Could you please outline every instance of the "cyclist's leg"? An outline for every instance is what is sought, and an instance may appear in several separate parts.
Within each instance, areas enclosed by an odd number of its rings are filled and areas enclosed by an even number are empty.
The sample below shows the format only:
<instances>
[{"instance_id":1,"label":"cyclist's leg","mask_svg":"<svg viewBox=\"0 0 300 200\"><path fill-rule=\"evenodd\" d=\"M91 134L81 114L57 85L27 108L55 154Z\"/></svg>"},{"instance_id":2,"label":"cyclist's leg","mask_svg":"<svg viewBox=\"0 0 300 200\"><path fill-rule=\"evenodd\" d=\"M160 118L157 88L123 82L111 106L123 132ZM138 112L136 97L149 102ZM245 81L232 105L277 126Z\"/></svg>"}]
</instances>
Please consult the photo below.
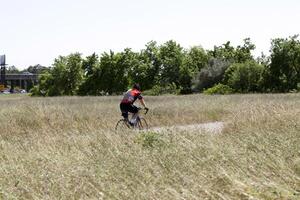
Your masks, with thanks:
<instances>
[{"instance_id":1,"label":"cyclist's leg","mask_svg":"<svg viewBox=\"0 0 300 200\"><path fill-rule=\"evenodd\" d=\"M120 109L122 114L121 114L124 118L127 122L128 121L128 117L129 105L127 104L122 104L121 102L120 107Z\"/></svg>"},{"instance_id":2,"label":"cyclist's leg","mask_svg":"<svg viewBox=\"0 0 300 200\"><path fill-rule=\"evenodd\" d=\"M135 122L138 116L138 110L139 112L138 107L134 106L136 105L131 104L129 111L129 112L133 114L132 119L133 122Z\"/></svg>"}]
</instances>

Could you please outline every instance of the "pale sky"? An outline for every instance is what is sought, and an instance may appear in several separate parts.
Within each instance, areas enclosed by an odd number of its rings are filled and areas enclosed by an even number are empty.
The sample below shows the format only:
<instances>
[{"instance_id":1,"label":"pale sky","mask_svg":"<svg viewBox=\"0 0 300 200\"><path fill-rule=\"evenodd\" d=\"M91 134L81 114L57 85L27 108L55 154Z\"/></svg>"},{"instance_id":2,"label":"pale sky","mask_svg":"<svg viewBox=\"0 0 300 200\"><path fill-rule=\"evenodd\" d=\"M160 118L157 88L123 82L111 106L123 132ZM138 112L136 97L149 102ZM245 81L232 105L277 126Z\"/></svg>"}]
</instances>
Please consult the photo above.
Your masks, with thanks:
<instances>
[{"instance_id":1,"label":"pale sky","mask_svg":"<svg viewBox=\"0 0 300 200\"><path fill-rule=\"evenodd\" d=\"M143 49L146 43L152 40L156 41L160 44L172 39L181 44L185 49L199 44L206 49L212 49L214 45L220 45L230 40L234 46L242 43L243 38L250 37L257 48L254 54L259 55L262 51L268 55L271 38L286 37L300 33L300 0L294 0L163 0L0 0L0 54L6 54L8 65L14 65L21 70L31 65L39 64L50 66L55 58L61 55L67 55L75 52L79 52L86 56L95 52L99 54L110 50L121 51L128 46L135 51Z\"/></svg>"}]
</instances>

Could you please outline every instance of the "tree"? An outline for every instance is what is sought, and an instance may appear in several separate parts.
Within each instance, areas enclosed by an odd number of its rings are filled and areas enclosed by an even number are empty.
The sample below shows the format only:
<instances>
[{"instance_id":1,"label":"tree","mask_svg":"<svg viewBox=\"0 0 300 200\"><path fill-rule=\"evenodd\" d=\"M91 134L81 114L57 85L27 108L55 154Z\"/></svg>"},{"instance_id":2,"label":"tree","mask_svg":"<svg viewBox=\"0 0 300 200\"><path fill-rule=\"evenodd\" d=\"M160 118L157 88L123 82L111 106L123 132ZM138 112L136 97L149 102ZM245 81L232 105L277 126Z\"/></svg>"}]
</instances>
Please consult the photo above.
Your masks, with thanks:
<instances>
[{"instance_id":1,"label":"tree","mask_svg":"<svg viewBox=\"0 0 300 200\"><path fill-rule=\"evenodd\" d=\"M81 57L79 53L75 53L68 56L60 56L55 60L52 68L47 72L39 76L39 85L33 89L33 95L55 96L64 95L76 95L80 84L82 83L83 75L82 65L82 61Z\"/></svg>"},{"instance_id":2,"label":"tree","mask_svg":"<svg viewBox=\"0 0 300 200\"><path fill-rule=\"evenodd\" d=\"M204 49L203 48L198 46L195 46L191 48L186 52L185 51L183 62L180 68L180 73L179 84L181 89L181 93L185 94L193 92L192 91L192 80L194 76L195 78L196 73L200 71L201 69L207 65L208 61L208 56Z\"/></svg>"},{"instance_id":3,"label":"tree","mask_svg":"<svg viewBox=\"0 0 300 200\"><path fill-rule=\"evenodd\" d=\"M121 66L128 74L128 84L132 85L134 83L144 83L147 77L147 67L140 58L140 57L139 53L133 52L131 49L127 48L119 55L121 55L120 60L119 62Z\"/></svg>"},{"instance_id":4,"label":"tree","mask_svg":"<svg viewBox=\"0 0 300 200\"><path fill-rule=\"evenodd\" d=\"M231 46L230 41L227 42L221 46L215 46L213 51L208 51L208 54L212 57L221 59L229 61L233 63L241 63L245 62L249 60L253 60L253 55L252 57L251 51L255 49L255 45L251 42L250 38L247 38L243 40L244 44L242 45L243 46L239 45L235 48L236 47Z\"/></svg>"},{"instance_id":5,"label":"tree","mask_svg":"<svg viewBox=\"0 0 300 200\"><path fill-rule=\"evenodd\" d=\"M38 65L30 66L26 69L22 71L26 71L31 73L34 74L38 74L45 73L48 69L49 71L49 68L41 65L40 64L36 64Z\"/></svg>"},{"instance_id":6,"label":"tree","mask_svg":"<svg viewBox=\"0 0 300 200\"><path fill-rule=\"evenodd\" d=\"M259 64L266 66L270 65L270 58L267 56L262 52L260 56L258 58L257 56L256 62Z\"/></svg>"},{"instance_id":7,"label":"tree","mask_svg":"<svg viewBox=\"0 0 300 200\"><path fill-rule=\"evenodd\" d=\"M11 66L10 66L6 69L6 73L9 74L17 74L21 72L13 65Z\"/></svg>"},{"instance_id":8,"label":"tree","mask_svg":"<svg viewBox=\"0 0 300 200\"><path fill-rule=\"evenodd\" d=\"M122 92L127 89L128 85L128 71L125 59L121 52L116 54L112 51L108 53L104 53L101 55L99 64L94 68L93 73L86 81L87 89L86 93L92 95L109 94L118 93Z\"/></svg>"},{"instance_id":9,"label":"tree","mask_svg":"<svg viewBox=\"0 0 300 200\"><path fill-rule=\"evenodd\" d=\"M39 78L39 84L31 89L32 96L56 96L63 95L60 93L62 92L55 88L54 83L54 78L50 72L46 72L46 73L40 75Z\"/></svg>"},{"instance_id":10,"label":"tree","mask_svg":"<svg viewBox=\"0 0 300 200\"><path fill-rule=\"evenodd\" d=\"M297 86L300 82L300 42L298 39L298 35L289 38L283 39L281 38L273 39L271 45L271 64L268 66L266 74L266 79L265 83L267 88L271 89L271 91L286 92L290 90L297 89Z\"/></svg>"},{"instance_id":11,"label":"tree","mask_svg":"<svg viewBox=\"0 0 300 200\"><path fill-rule=\"evenodd\" d=\"M64 95L73 95L77 94L77 91L82 82L83 78L82 61L81 55L78 53L74 54L72 54L67 57L66 70L66 78L65 91Z\"/></svg>"},{"instance_id":12,"label":"tree","mask_svg":"<svg viewBox=\"0 0 300 200\"><path fill-rule=\"evenodd\" d=\"M209 60L208 64L197 73L193 80L193 85L192 89L195 91L203 91L203 89L206 89L211 87L219 83L223 80L226 69L231 65L231 62L227 60L214 58Z\"/></svg>"},{"instance_id":13,"label":"tree","mask_svg":"<svg viewBox=\"0 0 300 200\"><path fill-rule=\"evenodd\" d=\"M184 56L182 47L174 41L171 40L160 46L159 55L160 64L159 75L160 84L164 86L174 83L178 86L181 84L179 84L180 72L180 68L182 64Z\"/></svg>"},{"instance_id":14,"label":"tree","mask_svg":"<svg viewBox=\"0 0 300 200\"><path fill-rule=\"evenodd\" d=\"M159 84L159 70L161 65L159 57L159 47L158 47L156 42L154 41L150 41L150 42L146 44L146 48L140 52L139 58L142 64L138 70L139 71L143 71L144 73L142 80L134 80L134 82L138 82L142 84L142 89L145 90L150 89L154 86L158 84ZM141 74L141 73L142 72L138 73Z\"/></svg>"},{"instance_id":15,"label":"tree","mask_svg":"<svg viewBox=\"0 0 300 200\"><path fill-rule=\"evenodd\" d=\"M94 72L95 68L99 65L99 61L98 61L99 59L97 55L95 54L97 53L93 53L92 55L86 57L86 59L83 59L82 62L82 67L84 71L84 75L88 77L89 76L91 76Z\"/></svg>"},{"instance_id":16,"label":"tree","mask_svg":"<svg viewBox=\"0 0 300 200\"><path fill-rule=\"evenodd\" d=\"M82 63L82 67L84 72L84 77L82 83L79 87L78 92L79 95L96 95L97 87L97 71L99 68L99 57L94 53L91 55L86 57L86 59L83 59Z\"/></svg>"},{"instance_id":17,"label":"tree","mask_svg":"<svg viewBox=\"0 0 300 200\"><path fill-rule=\"evenodd\" d=\"M230 41L227 42L221 46L214 46L214 49L209 51L208 52L209 56L213 58L216 58L220 60L225 60L229 61L234 62L235 53L235 49L232 45L231 47Z\"/></svg>"},{"instance_id":18,"label":"tree","mask_svg":"<svg viewBox=\"0 0 300 200\"><path fill-rule=\"evenodd\" d=\"M235 63L233 64L226 70L225 75L225 83L232 88L237 92L241 92L245 93L250 92L258 92L262 91L261 85L262 81L262 77L264 70L264 66L259 64L254 61L248 61L244 63Z\"/></svg>"},{"instance_id":19,"label":"tree","mask_svg":"<svg viewBox=\"0 0 300 200\"><path fill-rule=\"evenodd\" d=\"M242 46L238 45L235 51L234 60L234 62L239 63L243 63L245 62L254 60L253 55L252 57L251 51L255 50L255 45L251 42L250 38L243 39L244 43Z\"/></svg>"}]
</instances>

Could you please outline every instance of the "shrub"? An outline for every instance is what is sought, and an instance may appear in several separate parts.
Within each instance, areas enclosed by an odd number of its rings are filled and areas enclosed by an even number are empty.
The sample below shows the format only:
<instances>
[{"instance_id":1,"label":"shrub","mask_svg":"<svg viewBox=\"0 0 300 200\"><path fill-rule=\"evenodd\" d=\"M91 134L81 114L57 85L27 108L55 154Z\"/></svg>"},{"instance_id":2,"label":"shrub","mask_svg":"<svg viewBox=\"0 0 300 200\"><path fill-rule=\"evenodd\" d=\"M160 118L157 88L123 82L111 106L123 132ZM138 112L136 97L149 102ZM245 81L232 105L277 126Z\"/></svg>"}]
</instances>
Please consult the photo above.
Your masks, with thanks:
<instances>
[{"instance_id":1,"label":"shrub","mask_svg":"<svg viewBox=\"0 0 300 200\"><path fill-rule=\"evenodd\" d=\"M41 94L39 90L39 87L38 86L34 86L29 92L30 92L30 96L41 96Z\"/></svg>"},{"instance_id":2,"label":"shrub","mask_svg":"<svg viewBox=\"0 0 300 200\"><path fill-rule=\"evenodd\" d=\"M193 81L192 89L197 92L202 91L206 88L209 88L222 81L225 73L226 69L230 66L231 62L223 60L224 59L211 59L206 67L202 68L195 77Z\"/></svg>"},{"instance_id":3,"label":"shrub","mask_svg":"<svg viewBox=\"0 0 300 200\"><path fill-rule=\"evenodd\" d=\"M226 69L224 82L233 89L238 92L257 92L262 91L262 87L261 86L264 69L264 66L259 64L254 61L247 61L249 62L242 63L238 63L232 64L227 70Z\"/></svg>"},{"instance_id":4,"label":"shrub","mask_svg":"<svg viewBox=\"0 0 300 200\"><path fill-rule=\"evenodd\" d=\"M174 83L170 84L169 84L166 86L155 85L152 89L144 91L143 94L146 95L152 96L156 96L164 94L179 94L180 92L180 88L177 88L176 84Z\"/></svg>"},{"instance_id":5,"label":"shrub","mask_svg":"<svg viewBox=\"0 0 300 200\"><path fill-rule=\"evenodd\" d=\"M205 90L204 93L205 94L211 94L209 95L216 94L229 94L233 93L233 89L226 85L220 84L218 84L216 85L211 88Z\"/></svg>"},{"instance_id":6,"label":"shrub","mask_svg":"<svg viewBox=\"0 0 300 200\"><path fill-rule=\"evenodd\" d=\"M141 134L137 137L136 141L137 143L142 145L145 148L152 148L156 146L160 146L164 143L163 142L160 137L160 135L156 132L146 132Z\"/></svg>"}]
</instances>

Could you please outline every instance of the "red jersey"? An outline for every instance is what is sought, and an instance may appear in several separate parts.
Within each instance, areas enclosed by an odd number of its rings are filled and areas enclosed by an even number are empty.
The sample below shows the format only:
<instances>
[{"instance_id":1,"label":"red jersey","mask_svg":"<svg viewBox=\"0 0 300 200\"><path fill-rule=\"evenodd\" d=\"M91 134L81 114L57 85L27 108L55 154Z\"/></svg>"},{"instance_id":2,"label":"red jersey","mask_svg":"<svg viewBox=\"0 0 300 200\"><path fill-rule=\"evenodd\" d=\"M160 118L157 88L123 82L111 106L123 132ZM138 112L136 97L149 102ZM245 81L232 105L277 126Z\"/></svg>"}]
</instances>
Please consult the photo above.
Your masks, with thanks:
<instances>
[{"instance_id":1,"label":"red jersey","mask_svg":"<svg viewBox=\"0 0 300 200\"><path fill-rule=\"evenodd\" d=\"M134 103L136 99L143 99L142 95L141 97L141 92L139 90L135 89L131 89L129 90L125 93L123 98L121 102L122 103L128 104L132 104Z\"/></svg>"}]
</instances>

